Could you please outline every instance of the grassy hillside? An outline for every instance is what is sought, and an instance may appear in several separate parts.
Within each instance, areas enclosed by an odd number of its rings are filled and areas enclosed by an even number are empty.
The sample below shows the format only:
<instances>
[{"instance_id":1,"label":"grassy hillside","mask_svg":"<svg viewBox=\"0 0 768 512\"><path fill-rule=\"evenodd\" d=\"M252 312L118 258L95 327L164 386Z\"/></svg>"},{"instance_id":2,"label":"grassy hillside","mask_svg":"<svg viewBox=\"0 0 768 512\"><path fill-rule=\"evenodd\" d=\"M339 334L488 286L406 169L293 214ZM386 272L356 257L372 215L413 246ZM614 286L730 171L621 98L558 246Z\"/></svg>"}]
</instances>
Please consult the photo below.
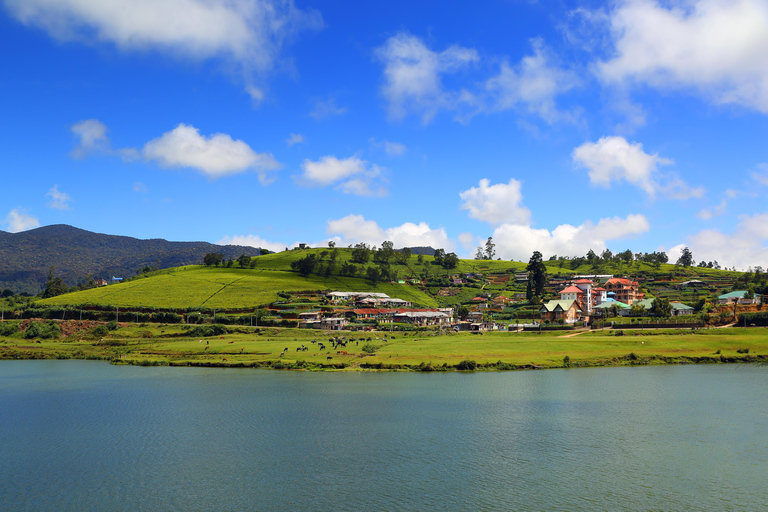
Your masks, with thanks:
<instances>
[{"instance_id":1,"label":"grassy hillside","mask_svg":"<svg viewBox=\"0 0 768 512\"><path fill-rule=\"evenodd\" d=\"M403 264L390 263L389 268L402 283L373 283L364 277L367 267L379 268L379 264L371 261L359 266L356 277L340 276L340 268L351 260L351 249L338 248L331 272L327 272L333 250L325 249L292 250L258 257L254 268L185 266L156 272L121 284L73 293L39 301L39 305L94 305L133 308L171 308L249 309L278 300L278 292L335 290L352 291L379 291L426 307L467 304L479 294L518 296L525 291L526 282L516 282L513 274L525 270L526 263L503 261L475 260L460 260L456 269L447 269L435 264L433 256L412 256ZM546 262L552 284L547 287L545 299L557 297L560 286L556 281L575 274L611 274L640 280L642 289L650 296L660 296L691 303L703 298L711 298L740 284L744 273L693 267L687 268L666 264L603 262L596 265L581 265L574 268L561 260ZM320 261L320 268L306 278L291 270L291 263L312 254ZM705 285L696 289L678 289L678 283L691 279L705 280ZM463 283L455 285L447 278L460 275L465 279ZM462 274L474 274L469 279Z\"/></svg>"}]
</instances>

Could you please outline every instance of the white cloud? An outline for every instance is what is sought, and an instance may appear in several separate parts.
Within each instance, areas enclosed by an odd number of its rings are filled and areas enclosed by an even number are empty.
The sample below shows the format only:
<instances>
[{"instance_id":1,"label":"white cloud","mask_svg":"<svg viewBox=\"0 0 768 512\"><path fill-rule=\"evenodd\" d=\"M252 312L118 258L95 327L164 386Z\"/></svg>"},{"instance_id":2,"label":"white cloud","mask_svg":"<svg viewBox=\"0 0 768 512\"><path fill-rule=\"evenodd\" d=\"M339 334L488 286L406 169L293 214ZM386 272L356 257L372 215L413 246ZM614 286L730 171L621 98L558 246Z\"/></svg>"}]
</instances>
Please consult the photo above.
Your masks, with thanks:
<instances>
[{"instance_id":1,"label":"white cloud","mask_svg":"<svg viewBox=\"0 0 768 512\"><path fill-rule=\"evenodd\" d=\"M334 184L345 193L364 196L382 196L387 194L386 188L379 182L383 181L381 176L382 170L379 166L370 163L354 156L339 160L336 156L325 156L316 161L305 159L301 165L303 174L296 178L297 182L305 186L314 187L321 187Z\"/></svg>"},{"instance_id":2,"label":"white cloud","mask_svg":"<svg viewBox=\"0 0 768 512\"><path fill-rule=\"evenodd\" d=\"M310 112L310 116L317 120L325 119L325 118L333 116L340 116L346 114L348 108L337 105L335 98L331 97L325 100L320 100L315 103L314 109Z\"/></svg>"},{"instance_id":3,"label":"white cloud","mask_svg":"<svg viewBox=\"0 0 768 512\"><path fill-rule=\"evenodd\" d=\"M287 247L293 247L297 245L296 243L291 245L278 242L271 242L255 235L234 235L230 236L225 236L220 240L214 243L218 245L234 245L264 248L274 252L278 252L282 251Z\"/></svg>"},{"instance_id":4,"label":"white cloud","mask_svg":"<svg viewBox=\"0 0 768 512\"><path fill-rule=\"evenodd\" d=\"M575 74L551 63L552 57L548 55L541 39L532 39L533 55L525 56L517 66L513 67L506 61L502 62L499 74L486 81L485 87L490 96L487 108L491 111L499 111L517 108L521 106L529 112L537 115L549 123L575 120L578 116L577 111L563 112L558 110L555 103L555 97L577 86L579 82Z\"/></svg>"},{"instance_id":5,"label":"white cloud","mask_svg":"<svg viewBox=\"0 0 768 512\"><path fill-rule=\"evenodd\" d=\"M739 269L745 269L759 265L764 267L768 266L768 213L763 213L750 216L740 216L739 221L733 233L726 234L714 229L703 230L688 238L686 246L690 248L696 261L716 261L724 267L735 267ZM683 244L681 244L670 250L670 261L675 261Z\"/></svg>"},{"instance_id":6,"label":"white cloud","mask_svg":"<svg viewBox=\"0 0 768 512\"><path fill-rule=\"evenodd\" d=\"M305 137L303 136L304 135L291 133L289 138L286 141L287 145L290 147L296 144L299 144L305 142Z\"/></svg>"},{"instance_id":7,"label":"white cloud","mask_svg":"<svg viewBox=\"0 0 768 512\"><path fill-rule=\"evenodd\" d=\"M455 45L441 52L432 51L420 38L406 33L401 33L388 39L386 43L376 51L377 58L384 63L384 84L382 92L388 103L389 116L393 119L401 119L412 113L421 116L423 124L428 124L439 111L456 111L456 119L464 121L479 113L492 113L512 109L516 109L539 116L549 123L560 121L575 121L579 115L578 110L562 111L556 107L555 98L579 84L579 79L574 73L559 66L547 50L541 38L530 40L534 51L514 65L504 58L497 74L478 84L451 90L442 83L445 77L482 61L476 50Z\"/></svg>"},{"instance_id":8,"label":"white cloud","mask_svg":"<svg viewBox=\"0 0 768 512\"><path fill-rule=\"evenodd\" d=\"M384 150L389 156L401 156L408 150L404 144L397 142L393 142L385 140L380 141L376 141L376 138L371 138L370 141L371 145L375 148L380 148Z\"/></svg>"},{"instance_id":9,"label":"white cloud","mask_svg":"<svg viewBox=\"0 0 768 512\"><path fill-rule=\"evenodd\" d=\"M7 232L16 233L40 227L40 223L38 219L30 215L20 208L14 208L9 212L4 221Z\"/></svg>"},{"instance_id":10,"label":"white cloud","mask_svg":"<svg viewBox=\"0 0 768 512\"><path fill-rule=\"evenodd\" d=\"M606 136L595 142L586 142L572 151L572 159L577 166L587 168L591 183L609 189L612 182L624 180L642 189L652 198L658 194L675 199L685 199L693 197L701 197L704 193L703 187L692 188L673 174L661 176L657 169L662 165L673 165L673 161L655 154L647 154L640 143L630 143L621 136Z\"/></svg>"},{"instance_id":11,"label":"white cloud","mask_svg":"<svg viewBox=\"0 0 768 512\"><path fill-rule=\"evenodd\" d=\"M614 54L611 58L596 64L596 75L604 82L622 87L633 84L646 85L663 89L693 89L717 104L737 104L768 114L768 27L768 4L763 0L676 0L661 3L655 0L623 0L609 15Z\"/></svg>"},{"instance_id":12,"label":"white cloud","mask_svg":"<svg viewBox=\"0 0 768 512\"><path fill-rule=\"evenodd\" d=\"M146 185L141 182L135 182L133 186L133 191L139 193L147 193L148 189Z\"/></svg>"},{"instance_id":13,"label":"white cloud","mask_svg":"<svg viewBox=\"0 0 768 512\"><path fill-rule=\"evenodd\" d=\"M428 123L440 110L453 108L458 99L458 93L452 93L445 90L442 83L442 75L456 72L479 60L476 50L453 45L442 52L434 52L426 46L421 39L405 33L401 33L388 39L384 45L376 50L376 57L384 63L385 82L382 92L388 103L389 116L394 119L401 119L412 111L421 116L424 123Z\"/></svg>"},{"instance_id":14,"label":"white cloud","mask_svg":"<svg viewBox=\"0 0 768 512\"><path fill-rule=\"evenodd\" d=\"M516 224L528 224L530 220L530 211L522 205L521 182L511 178L509 183L490 185L489 179L481 179L478 186L464 191L459 194L463 202L461 208L468 211L470 217L483 221L495 226L503 223Z\"/></svg>"},{"instance_id":15,"label":"white cloud","mask_svg":"<svg viewBox=\"0 0 768 512\"><path fill-rule=\"evenodd\" d=\"M261 75L272 69L286 40L302 30L320 28L323 20L317 11L297 9L292 0L230 0L226 1L188 0L4 0L8 10L22 23L44 29L51 37L63 41L81 41L87 43L109 43L124 51L158 50L176 56L198 60L219 57L234 65L247 85L248 92L256 102L259 89L249 84L254 74Z\"/></svg>"},{"instance_id":16,"label":"white cloud","mask_svg":"<svg viewBox=\"0 0 768 512\"><path fill-rule=\"evenodd\" d=\"M326 232L340 245L356 244L362 242L371 245L379 245L384 241L392 241L395 247L430 246L434 248L442 248L449 252L454 250L455 245L443 228L433 229L427 224L423 222L417 224L408 222L401 225L385 229L380 227L375 221L367 220L361 215L352 214L340 219L328 221Z\"/></svg>"},{"instance_id":17,"label":"white cloud","mask_svg":"<svg viewBox=\"0 0 768 512\"><path fill-rule=\"evenodd\" d=\"M82 159L95 152L109 151L109 140L107 136L107 126L96 119L87 119L74 124L70 129L78 138L78 143L70 154L74 158Z\"/></svg>"},{"instance_id":18,"label":"white cloud","mask_svg":"<svg viewBox=\"0 0 768 512\"><path fill-rule=\"evenodd\" d=\"M54 185L48 192L46 195L52 199L48 204L48 206L55 209L64 210L70 210L69 202L73 199L67 193L63 192L58 189L58 185Z\"/></svg>"},{"instance_id":19,"label":"white cloud","mask_svg":"<svg viewBox=\"0 0 768 512\"><path fill-rule=\"evenodd\" d=\"M714 217L722 215L725 211L727 204L727 200L723 199L717 206L710 208L706 208L699 211L696 215L699 219L708 220Z\"/></svg>"},{"instance_id":20,"label":"white cloud","mask_svg":"<svg viewBox=\"0 0 768 512\"><path fill-rule=\"evenodd\" d=\"M271 154L257 153L247 144L240 140L234 140L227 134L218 133L207 137L201 136L195 127L181 123L176 128L149 142L143 147L142 154L146 159L156 161L161 166L171 168L193 168L213 179L254 169L258 173L260 181L265 184L269 182L268 172L282 167Z\"/></svg>"},{"instance_id":21,"label":"white cloud","mask_svg":"<svg viewBox=\"0 0 768 512\"><path fill-rule=\"evenodd\" d=\"M591 249L599 252L605 249L608 241L622 239L642 234L650 229L647 219L641 214L632 214L624 218L617 217L602 219L596 224L588 221L579 226L561 225L550 231L546 229L535 229L530 226L507 224L502 224L493 231L493 238L498 256L504 259L527 261L533 251L539 250L546 258L553 255L569 256L584 255Z\"/></svg>"},{"instance_id":22,"label":"white cloud","mask_svg":"<svg viewBox=\"0 0 768 512\"><path fill-rule=\"evenodd\" d=\"M768 164L764 163L756 165L756 170L751 173L752 178L760 184L764 186L768 186Z\"/></svg>"},{"instance_id":23,"label":"white cloud","mask_svg":"<svg viewBox=\"0 0 768 512\"><path fill-rule=\"evenodd\" d=\"M471 249L475 246L475 238L473 234L469 232L463 232L458 236L458 240L464 250L467 251Z\"/></svg>"}]
</instances>

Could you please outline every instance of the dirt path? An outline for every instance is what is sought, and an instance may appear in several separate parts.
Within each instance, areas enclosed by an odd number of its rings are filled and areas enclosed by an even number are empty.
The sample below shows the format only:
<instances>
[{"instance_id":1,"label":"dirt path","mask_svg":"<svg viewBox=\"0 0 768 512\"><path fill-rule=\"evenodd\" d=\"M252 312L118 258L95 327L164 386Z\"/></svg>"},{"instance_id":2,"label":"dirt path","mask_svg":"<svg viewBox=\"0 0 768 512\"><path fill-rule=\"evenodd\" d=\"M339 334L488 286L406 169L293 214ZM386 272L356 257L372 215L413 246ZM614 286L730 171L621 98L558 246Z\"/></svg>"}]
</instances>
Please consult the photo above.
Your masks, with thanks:
<instances>
[{"instance_id":1,"label":"dirt path","mask_svg":"<svg viewBox=\"0 0 768 512\"><path fill-rule=\"evenodd\" d=\"M584 330L582 331L581 331L565 335L558 336L558 338L568 338L577 336L589 331Z\"/></svg>"}]
</instances>

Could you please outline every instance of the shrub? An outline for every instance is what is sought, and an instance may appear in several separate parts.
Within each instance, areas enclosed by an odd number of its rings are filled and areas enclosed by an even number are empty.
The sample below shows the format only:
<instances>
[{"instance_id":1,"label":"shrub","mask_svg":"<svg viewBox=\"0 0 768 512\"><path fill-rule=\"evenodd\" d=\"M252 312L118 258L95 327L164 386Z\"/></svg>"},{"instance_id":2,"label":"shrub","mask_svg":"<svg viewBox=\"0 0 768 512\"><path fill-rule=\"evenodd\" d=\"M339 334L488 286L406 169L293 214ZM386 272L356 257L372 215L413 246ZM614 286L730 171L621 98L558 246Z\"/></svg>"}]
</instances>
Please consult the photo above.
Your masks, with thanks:
<instances>
[{"instance_id":1,"label":"shrub","mask_svg":"<svg viewBox=\"0 0 768 512\"><path fill-rule=\"evenodd\" d=\"M226 328L222 325L216 324L211 325L207 325L199 326L193 328L189 330L188 334L192 337L203 337L218 336L226 334L228 332Z\"/></svg>"},{"instance_id":2,"label":"shrub","mask_svg":"<svg viewBox=\"0 0 768 512\"><path fill-rule=\"evenodd\" d=\"M566 355L563 360L563 366L567 368L570 367L571 363L571 360L569 356L567 355Z\"/></svg>"},{"instance_id":3,"label":"shrub","mask_svg":"<svg viewBox=\"0 0 768 512\"><path fill-rule=\"evenodd\" d=\"M119 326L116 320L112 320L108 322L106 326L107 330L112 331L118 330Z\"/></svg>"},{"instance_id":4,"label":"shrub","mask_svg":"<svg viewBox=\"0 0 768 512\"><path fill-rule=\"evenodd\" d=\"M380 346L370 342L365 344L361 347L361 351L362 351L368 354L374 354L380 347Z\"/></svg>"},{"instance_id":5,"label":"shrub","mask_svg":"<svg viewBox=\"0 0 768 512\"><path fill-rule=\"evenodd\" d=\"M477 366L477 365L476 361L467 359L466 359L455 365L456 370L476 370Z\"/></svg>"},{"instance_id":6,"label":"shrub","mask_svg":"<svg viewBox=\"0 0 768 512\"><path fill-rule=\"evenodd\" d=\"M750 350L751 349L744 347L746 348L743 348L737 349L737 353L744 354L748 354Z\"/></svg>"},{"instance_id":7,"label":"shrub","mask_svg":"<svg viewBox=\"0 0 768 512\"><path fill-rule=\"evenodd\" d=\"M91 331L94 336L100 337L108 335L109 331L106 325L100 325L95 327Z\"/></svg>"},{"instance_id":8,"label":"shrub","mask_svg":"<svg viewBox=\"0 0 768 512\"><path fill-rule=\"evenodd\" d=\"M14 322L5 322L0 324L0 336L11 336L19 332L19 327L18 323Z\"/></svg>"},{"instance_id":9,"label":"shrub","mask_svg":"<svg viewBox=\"0 0 768 512\"><path fill-rule=\"evenodd\" d=\"M24 337L27 339L51 339L60 337L61 333L60 327L53 322L42 323L44 322L33 322L31 324L25 333Z\"/></svg>"}]
</instances>

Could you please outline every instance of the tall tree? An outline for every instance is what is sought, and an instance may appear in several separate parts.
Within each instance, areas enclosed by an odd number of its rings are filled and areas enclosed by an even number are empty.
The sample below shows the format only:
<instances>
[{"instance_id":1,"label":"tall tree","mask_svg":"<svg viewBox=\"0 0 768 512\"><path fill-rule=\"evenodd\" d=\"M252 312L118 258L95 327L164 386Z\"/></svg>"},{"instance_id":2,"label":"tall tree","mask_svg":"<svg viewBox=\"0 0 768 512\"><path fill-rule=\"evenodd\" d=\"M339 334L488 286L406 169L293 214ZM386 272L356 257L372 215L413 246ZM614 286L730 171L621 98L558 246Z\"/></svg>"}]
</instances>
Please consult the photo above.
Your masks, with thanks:
<instances>
[{"instance_id":1,"label":"tall tree","mask_svg":"<svg viewBox=\"0 0 768 512\"><path fill-rule=\"evenodd\" d=\"M672 307L670 301L665 298L655 298L652 302L650 312L653 316L662 317L667 317L671 316Z\"/></svg>"},{"instance_id":2,"label":"tall tree","mask_svg":"<svg viewBox=\"0 0 768 512\"><path fill-rule=\"evenodd\" d=\"M488 238L485 244L485 259L492 260L494 259L496 253L495 250L495 245L493 241L492 237L488 237Z\"/></svg>"},{"instance_id":3,"label":"tall tree","mask_svg":"<svg viewBox=\"0 0 768 512\"><path fill-rule=\"evenodd\" d=\"M526 268L529 274L528 279L530 286L530 292L532 296L541 297L543 293L544 287L546 280L546 267L543 261L542 254L538 251L534 251Z\"/></svg>"},{"instance_id":4,"label":"tall tree","mask_svg":"<svg viewBox=\"0 0 768 512\"><path fill-rule=\"evenodd\" d=\"M681 251L681 255L678 259L676 263L677 265L681 265L685 267L689 267L693 265L694 261L693 258L692 253L688 247L684 247Z\"/></svg>"}]
</instances>

